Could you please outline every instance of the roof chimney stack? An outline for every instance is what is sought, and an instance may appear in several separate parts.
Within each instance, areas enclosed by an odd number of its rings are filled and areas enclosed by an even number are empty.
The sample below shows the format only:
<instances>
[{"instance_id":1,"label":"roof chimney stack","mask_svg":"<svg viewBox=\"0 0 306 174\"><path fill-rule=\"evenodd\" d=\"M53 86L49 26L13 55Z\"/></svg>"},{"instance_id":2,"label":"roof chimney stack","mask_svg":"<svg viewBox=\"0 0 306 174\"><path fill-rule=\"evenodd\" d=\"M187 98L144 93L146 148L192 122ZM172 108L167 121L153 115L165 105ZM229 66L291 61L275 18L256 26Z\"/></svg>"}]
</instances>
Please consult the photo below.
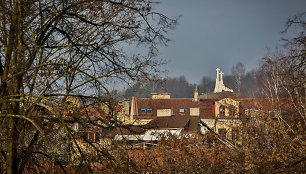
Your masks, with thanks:
<instances>
[{"instance_id":1,"label":"roof chimney stack","mask_svg":"<svg viewBox=\"0 0 306 174\"><path fill-rule=\"evenodd\" d=\"M152 93L151 96L152 94L152 99L170 99L170 93Z\"/></svg>"},{"instance_id":2,"label":"roof chimney stack","mask_svg":"<svg viewBox=\"0 0 306 174\"><path fill-rule=\"evenodd\" d=\"M194 92L194 99L192 100L197 101L198 101L198 96L197 85L196 88Z\"/></svg>"}]
</instances>

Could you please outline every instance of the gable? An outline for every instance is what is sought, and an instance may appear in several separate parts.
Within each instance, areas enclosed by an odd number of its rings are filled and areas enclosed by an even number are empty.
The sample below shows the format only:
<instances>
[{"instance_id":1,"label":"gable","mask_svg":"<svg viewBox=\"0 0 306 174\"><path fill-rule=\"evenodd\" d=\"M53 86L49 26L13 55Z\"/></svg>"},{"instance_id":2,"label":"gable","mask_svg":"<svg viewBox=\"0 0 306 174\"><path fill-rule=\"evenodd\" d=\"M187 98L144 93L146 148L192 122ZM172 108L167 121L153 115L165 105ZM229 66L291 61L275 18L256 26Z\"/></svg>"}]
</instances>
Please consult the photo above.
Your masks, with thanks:
<instances>
[{"instance_id":1,"label":"gable","mask_svg":"<svg viewBox=\"0 0 306 174\"><path fill-rule=\"evenodd\" d=\"M215 102L217 106L217 104L228 106L232 105L236 107L239 107L239 101L236 101L230 98L226 98L222 99L218 101Z\"/></svg>"},{"instance_id":2,"label":"gable","mask_svg":"<svg viewBox=\"0 0 306 174\"><path fill-rule=\"evenodd\" d=\"M234 118L239 116L239 101L236 101L232 99L228 98L225 98L215 102L215 116L218 117L226 118L226 117L230 118Z\"/></svg>"}]
</instances>

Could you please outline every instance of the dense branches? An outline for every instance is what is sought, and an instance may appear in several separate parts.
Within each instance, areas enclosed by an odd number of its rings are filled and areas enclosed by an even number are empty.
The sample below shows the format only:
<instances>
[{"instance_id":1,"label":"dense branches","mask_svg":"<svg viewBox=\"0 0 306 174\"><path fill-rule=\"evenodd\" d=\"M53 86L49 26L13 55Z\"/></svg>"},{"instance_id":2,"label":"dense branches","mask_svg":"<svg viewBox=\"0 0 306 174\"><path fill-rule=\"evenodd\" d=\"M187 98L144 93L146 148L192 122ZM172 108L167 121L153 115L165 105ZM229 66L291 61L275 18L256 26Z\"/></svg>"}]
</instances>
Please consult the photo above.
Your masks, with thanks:
<instances>
[{"instance_id":1,"label":"dense branches","mask_svg":"<svg viewBox=\"0 0 306 174\"><path fill-rule=\"evenodd\" d=\"M81 95L86 96L91 95L96 98L110 94L108 87L108 82L113 79L126 82L142 78L148 78L159 73L159 66L163 62L155 58L157 49L159 44L166 44L169 40L166 36L167 32L175 26L176 20L170 19L160 13L151 11L152 5L149 1L117 1L83 0L61 1L15 1L3 0L0 5L0 63L0 72L1 80L0 87L1 129L1 138L7 135L0 147L2 152L1 161L1 172L13 173L22 172L30 159L34 161L38 152L47 159L59 160L54 153L57 146L55 142L61 143L61 139L69 139L73 137L66 123L61 111L73 112L75 116L75 109L66 102L66 98L71 95ZM122 47L128 44L133 47L138 45L147 50L149 54L128 56ZM40 151L40 148L51 148L52 145L53 150ZM63 133L57 136L50 136L59 132Z\"/></svg>"}]
</instances>

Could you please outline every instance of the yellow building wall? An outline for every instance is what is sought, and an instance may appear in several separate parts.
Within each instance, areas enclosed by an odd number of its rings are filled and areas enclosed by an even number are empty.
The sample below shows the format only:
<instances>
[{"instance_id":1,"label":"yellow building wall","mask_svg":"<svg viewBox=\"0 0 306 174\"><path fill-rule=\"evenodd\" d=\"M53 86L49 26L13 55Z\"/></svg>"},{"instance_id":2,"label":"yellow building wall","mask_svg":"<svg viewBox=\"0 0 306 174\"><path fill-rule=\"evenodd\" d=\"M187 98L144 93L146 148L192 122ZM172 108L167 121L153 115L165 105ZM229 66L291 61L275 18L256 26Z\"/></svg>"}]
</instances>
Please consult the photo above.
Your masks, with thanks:
<instances>
[{"instance_id":1,"label":"yellow building wall","mask_svg":"<svg viewBox=\"0 0 306 174\"><path fill-rule=\"evenodd\" d=\"M235 113L236 113L234 117L237 118L239 117L239 101L236 101L232 99L228 98L225 98L215 102L215 111L216 115L214 116L219 117L220 117L220 112L219 114L220 108L221 105L225 107L225 117L229 117L230 116L229 112L229 108L230 106L234 106L236 110L235 109Z\"/></svg>"}]
</instances>

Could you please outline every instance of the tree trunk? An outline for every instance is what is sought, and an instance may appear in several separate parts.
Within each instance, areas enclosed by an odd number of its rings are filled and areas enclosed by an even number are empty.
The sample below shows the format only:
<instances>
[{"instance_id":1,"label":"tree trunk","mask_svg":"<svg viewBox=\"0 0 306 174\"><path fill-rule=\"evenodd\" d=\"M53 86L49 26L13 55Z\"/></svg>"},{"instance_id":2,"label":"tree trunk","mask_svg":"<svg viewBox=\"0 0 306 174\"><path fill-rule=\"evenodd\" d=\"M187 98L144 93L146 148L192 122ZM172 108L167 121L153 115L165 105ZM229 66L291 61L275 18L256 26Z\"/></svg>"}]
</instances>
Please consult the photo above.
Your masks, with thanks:
<instances>
[{"instance_id":1,"label":"tree trunk","mask_svg":"<svg viewBox=\"0 0 306 174\"><path fill-rule=\"evenodd\" d=\"M6 163L7 167L7 174L13 174L18 173L18 162L19 164L18 155L18 143L19 135L18 124L19 120L15 116L20 114L19 109L20 102L17 100L20 99L20 89L22 89L22 81L23 75L15 75L21 71L22 64L21 63L23 58L22 49L22 28L23 30L22 21L23 18L22 13L22 8L23 0L19 1L13 1L13 10L11 13L11 21L9 33L7 49L6 56L6 68L4 73L6 81L4 86L5 88L1 96L6 98L4 99L12 99L13 101L5 101L7 112L6 110L8 123L7 128L7 145L6 143L7 157Z\"/></svg>"},{"instance_id":2,"label":"tree trunk","mask_svg":"<svg viewBox=\"0 0 306 174\"><path fill-rule=\"evenodd\" d=\"M18 169L18 165L17 150L17 138L15 137L19 136L17 134L17 127L16 127L18 119L17 121L16 118L11 118L13 117L9 118L8 119L8 130L7 147L7 173L9 174L13 174L17 173Z\"/></svg>"}]
</instances>

